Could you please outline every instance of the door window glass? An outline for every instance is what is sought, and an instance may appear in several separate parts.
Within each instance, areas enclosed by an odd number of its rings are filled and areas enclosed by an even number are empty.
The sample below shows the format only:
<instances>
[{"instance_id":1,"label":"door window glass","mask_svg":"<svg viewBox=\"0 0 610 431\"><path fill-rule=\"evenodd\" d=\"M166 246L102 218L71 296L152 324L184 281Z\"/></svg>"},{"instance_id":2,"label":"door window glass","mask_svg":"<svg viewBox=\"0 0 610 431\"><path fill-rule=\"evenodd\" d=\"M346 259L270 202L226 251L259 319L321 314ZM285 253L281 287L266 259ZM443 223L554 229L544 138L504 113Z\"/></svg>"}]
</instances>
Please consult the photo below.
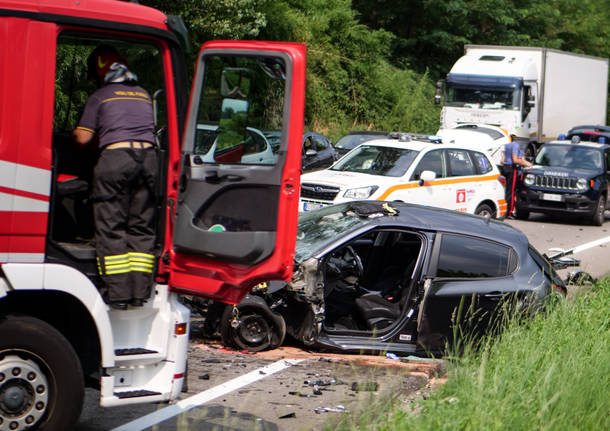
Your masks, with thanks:
<instances>
[{"instance_id":1,"label":"door window glass","mask_svg":"<svg viewBox=\"0 0 610 431\"><path fill-rule=\"evenodd\" d=\"M476 174L474 166L471 159L470 160L469 152L465 150L453 149L447 150L449 166L450 176L463 176L474 175Z\"/></svg>"},{"instance_id":2,"label":"door window glass","mask_svg":"<svg viewBox=\"0 0 610 431\"><path fill-rule=\"evenodd\" d=\"M480 174L484 174L490 172L492 169L492 165L488 158L483 153L477 152L472 152L472 155L475 161L476 166Z\"/></svg>"},{"instance_id":3,"label":"door window glass","mask_svg":"<svg viewBox=\"0 0 610 431\"><path fill-rule=\"evenodd\" d=\"M459 235L443 234L436 276L439 277L464 278L499 277L505 276L514 269L515 265L511 263L510 254L510 248L493 242Z\"/></svg>"},{"instance_id":4,"label":"door window glass","mask_svg":"<svg viewBox=\"0 0 610 431\"><path fill-rule=\"evenodd\" d=\"M322 151L327 149L328 145L324 138L320 137L315 137L316 151Z\"/></svg>"},{"instance_id":5,"label":"door window glass","mask_svg":"<svg viewBox=\"0 0 610 431\"><path fill-rule=\"evenodd\" d=\"M225 163L274 165L278 157L265 136L266 132L281 129L285 89L285 64L281 58L233 56L211 56L206 58L206 66L197 118L194 152L205 163Z\"/></svg>"},{"instance_id":6,"label":"door window glass","mask_svg":"<svg viewBox=\"0 0 610 431\"><path fill-rule=\"evenodd\" d=\"M444 161L444 150L435 150L429 152L421 159L412 176L412 180L419 180L420 176L423 171L431 171L435 173L437 178L442 178L446 176L445 166Z\"/></svg>"}]
</instances>

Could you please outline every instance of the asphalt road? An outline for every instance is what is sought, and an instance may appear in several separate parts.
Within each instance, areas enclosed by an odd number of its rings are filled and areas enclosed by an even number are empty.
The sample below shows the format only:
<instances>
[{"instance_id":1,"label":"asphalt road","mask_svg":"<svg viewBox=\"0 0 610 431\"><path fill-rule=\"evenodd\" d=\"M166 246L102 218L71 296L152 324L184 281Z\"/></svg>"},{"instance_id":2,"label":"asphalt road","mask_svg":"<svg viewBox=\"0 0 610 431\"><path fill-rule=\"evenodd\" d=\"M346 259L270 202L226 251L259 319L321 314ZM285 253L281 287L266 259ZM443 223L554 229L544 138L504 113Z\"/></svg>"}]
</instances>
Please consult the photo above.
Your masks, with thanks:
<instances>
[{"instance_id":1,"label":"asphalt road","mask_svg":"<svg viewBox=\"0 0 610 431\"><path fill-rule=\"evenodd\" d=\"M140 429L166 431L181 430L306 430L323 429L324 425L338 420L341 416L365 408L377 399L391 393L403 398L407 402L430 384L430 370L412 369L399 366L396 362L375 363L363 361L357 363L347 354L348 361L338 355L307 354L300 356L293 351L285 350L265 355L245 355L226 352L200 344L194 338L189 354L189 390L182 398L198 397L218 388L223 383L241 378L248 373L258 374L257 381L211 399L168 419L157 421L150 419L145 427L137 424L129 425L124 429L135 430ZM580 246L595 245L573 255L581 261L580 268L597 278L610 274L610 216L602 227L592 226L585 221L555 218L534 214L527 221L513 220L505 221L526 234L532 244L542 253L548 253L551 248L571 248ZM109 431L155 412L168 412L167 405L139 405L107 409L101 409L97 404L98 392L88 389L85 406L76 431ZM377 382L377 391L353 391L352 383ZM318 387L317 396L305 380L321 380L337 383ZM281 371L267 375L263 368L271 364L284 367ZM283 358L296 358L302 362L287 365L282 364ZM339 410L316 413L314 408L329 407ZM599 241L608 239L608 244L594 245ZM565 277L567 269L559 273ZM340 413L343 407L346 413Z\"/></svg>"},{"instance_id":2,"label":"asphalt road","mask_svg":"<svg viewBox=\"0 0 610 431\"><path fill-rule=\"evenodd\" d=\"M570 218L562 218L546 216L541 214L532 214L528 220L506 220L506 222L522 231L529 239L531 244L541 253L551 254L549 249L554 248L568 249L580 246L589 245L600 240L609 242L599 245L595 245L583 251L577 251L573 256L581 261L580 269L586 271L596 278L601 278L610 274L610 213L606 211L606 223L601 226L592 226L588 221ZM568 271L563 269L560 273L564 277Z\"/></svg>"}]
</instances>

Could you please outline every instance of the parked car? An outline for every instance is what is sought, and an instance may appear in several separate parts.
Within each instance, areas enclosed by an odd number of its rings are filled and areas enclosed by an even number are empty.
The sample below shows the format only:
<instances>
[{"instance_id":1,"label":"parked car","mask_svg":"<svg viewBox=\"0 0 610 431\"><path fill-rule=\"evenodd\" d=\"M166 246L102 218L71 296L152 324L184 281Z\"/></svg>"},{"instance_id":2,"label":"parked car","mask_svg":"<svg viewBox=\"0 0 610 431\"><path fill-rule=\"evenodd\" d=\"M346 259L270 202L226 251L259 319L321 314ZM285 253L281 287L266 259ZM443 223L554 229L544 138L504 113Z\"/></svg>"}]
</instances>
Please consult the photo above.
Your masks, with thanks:
<instances>
[{"instance_id":1,"label":"parked car","mask_svg":"<svg viewBox=\"0 0 610 431\"><path fill-rule=\"evenodd\" d=\"M567 139L570 140L576 135L582 141L587 141L603 143L610 143L610 127L606 126L594 125L579 125L581 126L576 126L569 130L567 134Z\"/></svg>"},{"instance_id":2,"label":"parked car","mask_svg":"<svg viewBox=\"0 0 610 431\"><path fill-rule=\"evenodd\" d=\"M387 137L388 132L378 131L353 131L348 133L339 139L334 146L340 156L344 155L361 144L368 141Z\"/></svg>"},{"instance_id":3,"label":"parked car","mask_svg":"<svg viewBox=\"0 0 610 431\"><path fill-rule=\"evenodd\" d=\"M332 165L340 156L332 144L331 140L327 137L321 134L314 132L306 132L303 136L302 165L302 172L306 172L326 168ZM263 134L270 144L275 155L280 147L281 131L264 131Z\"/></svg>"},{"instance_id":4,"label":"parked car","mask_svg":"<svg viewBox=\"0 0 610 431\"><path fill-rule=\"evenodd\" d=\"M302 172L305 172L327 168L332 165L340 156L333 146L331 140L325 136L315 132L306 132L303 137L303 147L302 168Z\"/></svg>"},{"instance_id":5,"label":"parked car","mask_svg":"<svg viewBox=\"0 0 610 431\"><path fill-rule=\"evenodd\" d=\"M439 129L437 135L441 137L443 143L452 144L459 144L470 148L474 150L486 152L494 164L498 166L502 165L501 159L505 144L511 142L511 138L507 131L499 127L491 125L470 123L463 123L451 128Z\"/></svg>"},{"instance_id":6,"label":"parked car","mask_svg":"<svg viewBox=\"0 0 610 431\"><path fill-rule=\"evenodd\" d=\"M598 226L602 225L605 219L604 214L608 204L608 194L610 190L610 145L584 141L580 141L578 136L579 132L575 132L574 142L566 140L554 141L544 144L537 155L534 166L526 170L523 182L517 194L516 209L516 218L527 219L531 212L569 216L576 216L589 219L591 223Z\"/></svg>"},{"instance_id":7,"label":"parked car","mask_svg":"<svg viewBox=\"0 0 610 431\"><path fill-rule=\"evenodd\" d=\"M259 286L238 306L217 305L215 316L224 342L228 346L255 351L279 346L287 334L305 345L327 350L354 352L365 351L415 353L441 350L460 328L466 331L485 332L503 309L531 316L553 297L566 297L566 286L548 262L530 243L523 233L502 222L441 209L394 202L355 201L327 207L299 215L294 270L291 283L273 282Z\"/></svg>"},{"instance_id":8,"label":"parked car","mask_svg":"<svg viewBox=\"0 0 610 431\"><path fill-rule=\"evenodd\" d=\"M301 177L300 211L307 211L331 204L363 199L389 201L400 201L428 205L481 215L503 216L506 211L504 185L505 179L483 151L476 151L464 146L441 144L439 139L423 135L401 134L391 134L387 138L366 142L353 150L328 169L306 174Z\"/></svg>"},{"instance_id":9,"label":"parked car","mask_svg":"<svg viewBox=\"0 0 610 431\"><path fill-rule=\"evenodd\" d=\"M211 163L228 163L261 164L271 165L276 163L277 157L273 152L272 148L265 136L260 130L250 127L246 127L243 135L238 136L227 133L228 136L224 136L221 130L218 126L199 124L196 132L195 141L194 163L197 164L204 162Z\"/></svg>"}]
</instances>

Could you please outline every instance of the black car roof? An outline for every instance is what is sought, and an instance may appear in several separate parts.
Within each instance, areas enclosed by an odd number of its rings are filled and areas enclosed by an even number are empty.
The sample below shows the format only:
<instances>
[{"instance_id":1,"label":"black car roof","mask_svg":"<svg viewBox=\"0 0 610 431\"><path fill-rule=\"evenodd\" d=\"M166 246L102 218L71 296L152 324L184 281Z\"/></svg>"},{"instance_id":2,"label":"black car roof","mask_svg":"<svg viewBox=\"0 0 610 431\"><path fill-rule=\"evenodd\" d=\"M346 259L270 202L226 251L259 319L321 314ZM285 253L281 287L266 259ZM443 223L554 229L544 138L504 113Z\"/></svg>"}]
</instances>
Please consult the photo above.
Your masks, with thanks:
<instances>
[{"instance_id":1,"label":"black car roof","mask_svg":"<svg viewBox=\"0 0 610 431\"><path fill-rule=\"evenodd\" d=\"M447 232L484 238L507 244L517 248L528 245L528 239L522 232L508 224L495 220L473 215L445 209L420 205L397 202L356 201L351 204L356 206L360 203L370 204L373 202L378 203L380 208L385 204L400 212L396 215L390 215L384 210L384 216L371 218L371 224L392 227L409 227L420 230L429 230L443 232Z\"/></svg>"}]
</instances>

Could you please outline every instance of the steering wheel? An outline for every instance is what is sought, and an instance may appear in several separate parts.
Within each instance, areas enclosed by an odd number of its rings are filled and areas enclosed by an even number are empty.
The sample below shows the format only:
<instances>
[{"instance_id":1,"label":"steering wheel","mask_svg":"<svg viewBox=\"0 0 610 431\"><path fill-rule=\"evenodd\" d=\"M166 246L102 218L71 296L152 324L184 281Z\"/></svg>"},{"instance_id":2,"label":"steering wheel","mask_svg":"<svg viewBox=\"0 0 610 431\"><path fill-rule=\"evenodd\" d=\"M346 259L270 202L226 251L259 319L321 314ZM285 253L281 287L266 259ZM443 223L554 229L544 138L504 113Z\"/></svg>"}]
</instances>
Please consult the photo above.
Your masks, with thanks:
<instances>
[{"instance_id":1,"label":"steering wheel","mask_svg":"<svg viewBox=\"0 0 610 431\"><path fill-rule=\"evenodd\" d=\"M325 276L324 285L324 297L327 298L334 289L337 282L347 276L353 275L360 279L364 273L363 265L359 256L351 246L347 246L331 254L326 261L326 266L327 276Z\"/></svg>"},{"instance_id":2,"label":"steering wheel","mask_svg":"<svg viewBox=\"0 0 610 431\"><path fill-rule=\"evenodd\" d=\"M355 271L355 275L359 278L364 275L364 270L361 258L359 256L355 251L352 246L347 246L345 249L347 257L347 254L351 255L351 261L345 260L350 266L350 269L353 269Z\"/></svg>"}]
</instances>

